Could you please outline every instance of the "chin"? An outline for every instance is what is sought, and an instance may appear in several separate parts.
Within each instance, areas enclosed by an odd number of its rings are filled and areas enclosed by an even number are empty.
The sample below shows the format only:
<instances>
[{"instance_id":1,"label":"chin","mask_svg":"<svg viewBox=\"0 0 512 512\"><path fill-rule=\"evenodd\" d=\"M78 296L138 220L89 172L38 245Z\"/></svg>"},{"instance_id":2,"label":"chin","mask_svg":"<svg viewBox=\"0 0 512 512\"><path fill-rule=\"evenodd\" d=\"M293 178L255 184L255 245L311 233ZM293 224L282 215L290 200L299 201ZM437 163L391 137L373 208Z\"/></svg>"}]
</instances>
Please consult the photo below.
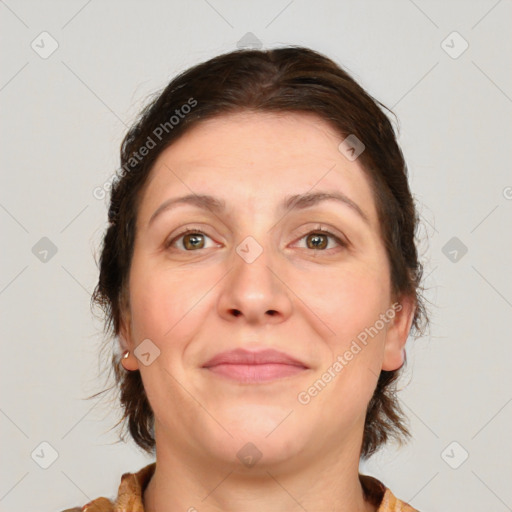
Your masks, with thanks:
<instances>
[{"instance_id":1,"label":"chin","mask_svg":"<svg viewBox=\"0 0 512 512\"><path fill-rule=\"evenodd\" d=\"M235 471L244 472L249 470L253 472L265 471L283 464L288 464L290 460L296 460L295 456L303 450L303 446L299 438L295 437L291 434L279 435L270 434L267 438L266 434L260 435L250 432L241 432L239 433L233 433L234 437L228 442L223 445L216 443L212 443L211 450L212 455L217 459L229 465L234 465Z\"/></svg>"},{"instance_id":2,"label":"chin","mask_svg":"<svg viewBox=\"0 0 512 512\"><path fill-rule=\"evenodd\" d=\"M303 450L307 442L307 434L304 430L304 420L293 416L297 414L291 407L285 408L259 406L257 407L246 407L240 411L233 411L233 416L215 417L219 422L233 437L215 425L215 432L210 442L211 450L218 457L228 462L236 462L248 468L253 467L249 464L244 464L244 458L248 456L256 460L255 466L263 467L269 465L274 465L288 460Z\"/></svg>"}]
</instances>

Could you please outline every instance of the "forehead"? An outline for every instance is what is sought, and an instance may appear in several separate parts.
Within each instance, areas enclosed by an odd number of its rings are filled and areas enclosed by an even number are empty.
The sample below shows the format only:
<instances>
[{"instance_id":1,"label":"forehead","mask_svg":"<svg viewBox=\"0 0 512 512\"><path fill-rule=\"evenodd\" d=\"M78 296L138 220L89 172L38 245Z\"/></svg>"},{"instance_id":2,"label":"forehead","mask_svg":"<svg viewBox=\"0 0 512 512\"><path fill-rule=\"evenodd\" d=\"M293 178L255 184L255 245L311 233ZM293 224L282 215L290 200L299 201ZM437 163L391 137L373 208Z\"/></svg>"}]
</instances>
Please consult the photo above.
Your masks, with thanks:
<instances>
[{"instance_id":1,"label":"forehead","mask_svg":"<svg viewBox=\"0 0 512 512\"><path fill-rule=\"evenodd\" d=\"M358 160L351 161L337 148L344 138L328 123L314 114L302 113L263 113L246 112L221 116L197 124L159 155L152 169L144 192L139 216L149 217L153 210L170 197L188 194L208 194L216 196L235 207L242 207L247 210L279 203L284 196L318 191L339 191L357 203L367 215L373 227L377 229L377 215L370 181Z\"/></svg>"}]
</instances>

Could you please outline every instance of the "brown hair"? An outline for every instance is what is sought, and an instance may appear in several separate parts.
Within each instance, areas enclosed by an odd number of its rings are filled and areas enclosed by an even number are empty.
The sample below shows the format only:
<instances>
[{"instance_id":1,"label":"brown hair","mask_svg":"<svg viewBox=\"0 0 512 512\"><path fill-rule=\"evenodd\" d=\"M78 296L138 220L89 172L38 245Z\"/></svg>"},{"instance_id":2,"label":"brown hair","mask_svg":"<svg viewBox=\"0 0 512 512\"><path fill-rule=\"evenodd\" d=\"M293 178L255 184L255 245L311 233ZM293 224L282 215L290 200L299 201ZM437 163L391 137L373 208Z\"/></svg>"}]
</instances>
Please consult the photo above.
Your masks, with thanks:
<instances>
[{"instance_id":1,"label":"brown hair","mask_svg":"<svg viewBox=\"0 0 512 512\"><path fill-rule=\"evenodd\" d=\"M142 191L157 157L181 135L202 121L226 114L243 111L284 113L289 112L313 113L329 123L343 136L354 135L366 146L359 159L372 184L383 239L389 260L393 293L410 295L417 303L412 327L419 333L428 320L420 292L422 266L418 260L415 238L418 217L408 184L406 164L391 124L381 107L389 109L373 98L345 71L324 55L304 47L291 46L269 50L239 50L218 56L184 71L174 79L143 109L137 121L128 131L121 145L121 169L112 185L109 213L110 224L104 236L99 265L99 279L90 302L101 307L105 316L105 331L109 342L119 334L121 316L128 304L128 278L134 246L136 219ZM396 394L396 381L400 373L398 369L393 371L381 371L375 391L367 409L361 452L361 458L367 458L392 437L401 443L410 437ZM124 414L116 426L127 421L130 435L142 449L150 453L155 452L154 416L145 392L139 371L125 371L115 350L111 359L116 383L108 389L117 389Z\"/></svg>"}]
</instances>

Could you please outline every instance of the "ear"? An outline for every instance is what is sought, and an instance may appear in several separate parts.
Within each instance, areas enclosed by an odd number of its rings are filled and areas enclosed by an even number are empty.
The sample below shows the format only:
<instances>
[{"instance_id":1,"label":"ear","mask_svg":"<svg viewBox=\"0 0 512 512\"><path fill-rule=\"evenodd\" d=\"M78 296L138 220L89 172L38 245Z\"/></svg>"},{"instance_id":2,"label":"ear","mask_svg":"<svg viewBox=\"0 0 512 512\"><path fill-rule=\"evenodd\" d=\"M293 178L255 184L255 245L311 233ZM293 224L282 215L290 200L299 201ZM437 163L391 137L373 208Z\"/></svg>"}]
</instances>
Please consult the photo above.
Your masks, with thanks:
<instances>
[{"instance_id":1,"label":"ear","mask_svg":"<svg viewBox=\"0 0 512 512\"><path fill-rule=\"evenodd\" d=\"M413 297L408 295L404 295L392 305L395 312L395 316L390 322L386 334L384 353L384 357L382 365L382 370L390 371L395 370L401 367L405 361L405 347L412 324L416 308L416 303Z\"/></svg>"},{"instance_id":2,"label":"ear","mask_svg":"<svg viewBox=\"0 0 512 512\"><path fill-rule=\"evenodd\" d=\"M138 360L135 356L134 352L135 346L133 342L131 324L131 318L129 310L125 310L121 313L119 334L118 337L122 354L128 349L130 352L127 358L120 361L126 370L130 371L139 370Z\"/></svg>"}]
</instances>

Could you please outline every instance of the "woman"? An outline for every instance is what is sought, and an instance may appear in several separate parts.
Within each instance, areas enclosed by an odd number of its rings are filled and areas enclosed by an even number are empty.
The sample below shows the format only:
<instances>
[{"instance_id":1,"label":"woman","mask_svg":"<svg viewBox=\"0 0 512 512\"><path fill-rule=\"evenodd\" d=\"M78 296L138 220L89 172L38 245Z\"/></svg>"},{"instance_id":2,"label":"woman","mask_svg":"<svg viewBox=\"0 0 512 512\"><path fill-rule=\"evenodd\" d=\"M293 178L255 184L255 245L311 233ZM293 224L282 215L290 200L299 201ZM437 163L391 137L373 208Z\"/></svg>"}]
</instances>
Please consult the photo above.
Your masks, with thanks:
<instances>
[{"instance_id":1,"label":"woman","mask_svg":"<svg viewBox=\"0 0 512 512\"><path fill-rule=\"evenodd\" d=\"M407 180L407 169L391 124L379 106L343 69L321 54L305 48L289 47L265 51L241 50L216 57L178 75L142 113L121 144L121 172L112 189L108 229L105 235L100 262L100 277L92 300L105 309L107 330L118 342L123 355L116 353L112 362L130 435L141 448L156 455L156 462L135 473L124 473L116 499L99 498L75 510L149 512L200 511L415 511L376 479L359 473L359 463L393 438L401 442L410 436L394 393L399 372L406 360L405 345L412 327L419 333L426 318L419 290L421 274L414 238L418 218Z\"/></svg>"}]
</instances>

